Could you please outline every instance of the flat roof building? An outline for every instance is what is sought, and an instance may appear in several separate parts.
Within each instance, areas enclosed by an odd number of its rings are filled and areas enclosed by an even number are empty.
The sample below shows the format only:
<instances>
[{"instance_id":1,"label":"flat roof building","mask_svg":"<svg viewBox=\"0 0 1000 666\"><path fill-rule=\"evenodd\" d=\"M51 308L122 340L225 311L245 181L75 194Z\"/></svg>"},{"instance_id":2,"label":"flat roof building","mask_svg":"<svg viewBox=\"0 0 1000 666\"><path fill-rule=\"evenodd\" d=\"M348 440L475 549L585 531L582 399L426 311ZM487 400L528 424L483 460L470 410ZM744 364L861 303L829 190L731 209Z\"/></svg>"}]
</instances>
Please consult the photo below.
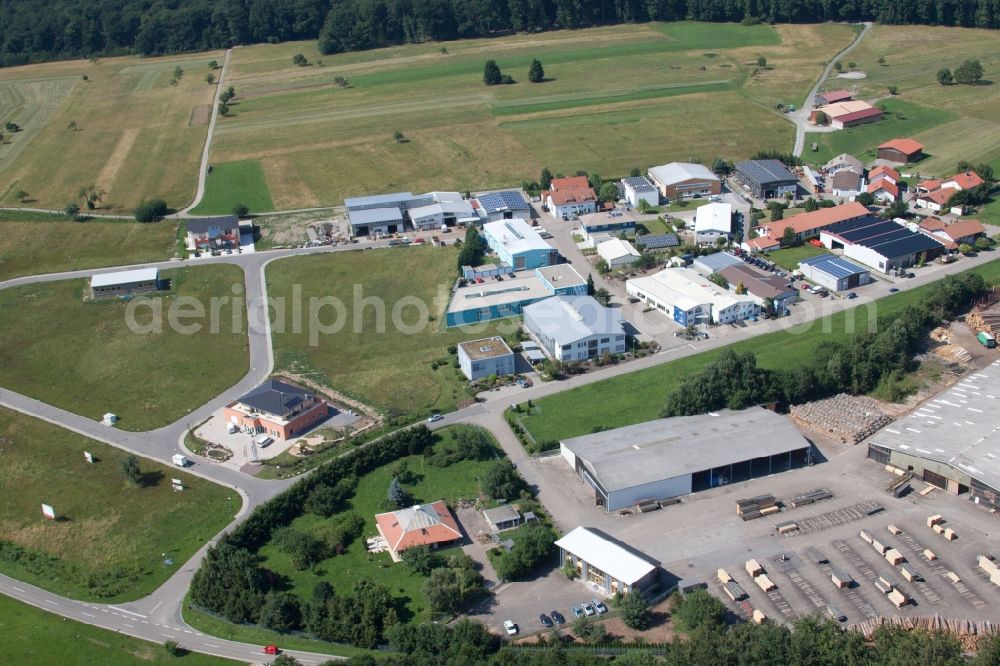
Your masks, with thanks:
<instances>
[{"instance_id":1,"label":"flat roof building","mask_svg":"<svg viewBox=\"0 0 1000 666\"><path fill-rule=\"evenodd\" d=\"M668 268L652 275L626 280L626 293L663 312L681 326L694 325L704 323L729 323L743 320L760 313L760 306L750 295L738 295L715 284L691 269L685 268Z\"/></svg>"},{"instance_id":2,"label":"flat roof building","mask_svg":"<svg viewBox=\"0 0 1000 666\"><path fill-rule=\"evenodd\" d=\"M597 358L606 353L611 354L625 353L625 337L620 309L606 307L589 295L574 296L558 296L540 301L524 307L524 327L550 358L564 362L585 360Z\"/></svg>"},{"instance_id":3,"label":"flat roof building","mask_svg":"<svg viewBox=\"0 0 1000 666\"><path fill-rule=\"evenodd\" d=\"M499 377L515 373L515 355L501 336L463 342L458 345L458 358L462 372L471 382L492 375Z\"/></svg>"},{"instance_id":4,"label":"flat roof building","mask_svg":"<svg viewBox=\"0 0 1000 666\"><path fill-rule=\"evenodd\" d=\"M560 453L585 484L593 490L596 502L610 512L626 508L646 500L663 500L808 464L811 460L811 446L788 418L759 407L739 411L723 410L712 414L661 419L565 440L560 443Z\"/></svg>"},{"instance_id":5,"label":"flat roof building","mask_svg":"<svg viewBox=\"0 0 1000 666\"><path fill-rule=\"evenodd\" d=\"M735 168L737 177L754 197L761 199L781 198L786 194L795 195L797 191L798 179L783 163L775 159L749 160L736 163Z\"/></svg>"},{"instance_id":6,"label":"flat roof building","mask_svg":"<svg viewBox=\"0 0 1000 666\"><path fill-rule=\"evenodd\" d=\"M560 562L575 569L584 584L595 585L607 596L613 596L618 593L642 592L656 584L659 577L659 564L638 551L625 545L599 530L579 526L555 542L560 550Z\"/></svg>"},{"instance_id":7,"label":"flat roof building","mask_svg":"<svg viewBox=\"0 0 1000 666\"><path fill-rule=\"evenodd\" d=\"M158 268L145 268L122 271L103 273L92 276L90 285L94 298L129 295L139 293L145 293L160 290L161 286L158 276Z\"/></svg>"},{"instance_id":8,"label":"flat roof building","mask_svg":"<svg viewBox=\"0 0 1000 666\"><path fill-rule=\"evenodd\" d=\"M521 524L521 515L514 506L508 504L501 506L484 510L483 515L492 531L497 532L516 527Z\"/></svg>"},{"instance_id":9,"label":"flat roof building","mask_svg":"<svg viewBox=\"0 0 1000 666\"><path fill-rule=\"evenodd\" d=\"M511 266L517 271L555 264L558 262L558 251L552 247L523 219L515 218L493 221L483 225L482 235L486 243L497 256L500 261Z\"/></svg>"},{"instance_id":10,"label":"flat roof building","mask_svg":"<svg viewBox=\"0 0 1000 666\"><path fill-rule=\"evenodd\" d=\"M625 199L632 207L639 207L643 201L650 206L656 206L659 202L659 191L649 178L643 176L635 176L622 179L621 183L624 191Z\"/></svg>"},{"instance_id":11,"label":"flat roof building","mask_svg":"<svg viewBox=\"0 0 1000 666\"><path fill-rule=\"evenodd\" d=\"M673 162L668 164L653 167L648 170L648 176L663 196L669 199L683 199L721 193L721 181L719 177L704 165L692 163Z\"/></svg>"},{"instance_id":12,"label":"flat roof building","mask_svg":"<svg viewBox=\"0 0 1000 666\"><path fill-rule=\"evenodd\" d=\"M932 235L913 231L904 224L879 219L873 216L868 216L840 226L834 231L821 232L820 240L826 248L843 250L844 256L862 263L883 273L887 273L914 265L919 262L921 255L927 260L932 260L944 251L944 239L939 239Z\"/></svg>"},{"instance_id":13,"label":"flat roof building","mask_svg":"<svg viewBox=\"0 0 1000 666\"><path fill-rule=\"evenodd\" d=\"M711 203L696 208L695 229L697 243L716 243L719 238L730 239L732 232L732 218L733 214L732 205L728 203Z\"/></svg>"},{"instance_id":14,"label":"flat roof building","mask_svg":"<svg viewBox=\"0 0 1000 666\"><path fill-rule=\"evenodd\" d=\"M584 240L589 240L593 234L604 233L617 236L623 233L630 234L635 232L638 217L633 212L616 209L606 212L597 212L580 216L579 221L580 227Z\"/></svg>"},{"instance_id":15,"label":"flat roof building","mask_svg":"<svg viewBox=\"0 0 1000 666\"><path fill-rule=\"evenodd\" d=\"M514 277L508 274L501 282L493 279L480 282L472 281L467 286L455 288L446 315L446 325L450 327L521 315L524 306L557 295L581 295L587 293L587 282L568 264L558 264L537 269L532 273L516 273Z\"/></svg>"},{"instance_id":16,"label":"flat roof building","mask_svg":"<svg viewBox=\"0 0 1000 666\"><path fill-rule=\"evenodd\" d=\"M731 266L743 265L744 262L734 255L727 252L717 252L709 255L705 255L695 258L692 263L691 268L705 276L719 272L724 268Z\"/></svg>"},{"instance_id":17,"label":"flat roof building","mask_svg":"<svg viewBox=\"0 0 1000 666\"><path fill-rule=\"evenodd\" d=\"M1000 511L1000 429L995 416L1000 410L1000 361L995 361L984 369L966 375L955 384L922 403L907 416L883 428L868 441L868 457L882 465L891 465L902 470L911 470L917 478L955 494L964 495L972 501L989 509Z\"/></svg>"},{"instance_id":18,"label":"flat roof building","mask_svg":"<svg viewBox=\"0 0 1000 666\"><path fill-rule=\"evenodd\" d=\"M751 296L757 299L763 309L764 299L772 299L775 311L779 316L788 312L788 307L798 299L798 291L788 285L789 278L783 278L770 273L763 273L741 262L737 264L721 268L717 272L725 278L734 289L741 284Z\"/></svg>"}]
</instances>

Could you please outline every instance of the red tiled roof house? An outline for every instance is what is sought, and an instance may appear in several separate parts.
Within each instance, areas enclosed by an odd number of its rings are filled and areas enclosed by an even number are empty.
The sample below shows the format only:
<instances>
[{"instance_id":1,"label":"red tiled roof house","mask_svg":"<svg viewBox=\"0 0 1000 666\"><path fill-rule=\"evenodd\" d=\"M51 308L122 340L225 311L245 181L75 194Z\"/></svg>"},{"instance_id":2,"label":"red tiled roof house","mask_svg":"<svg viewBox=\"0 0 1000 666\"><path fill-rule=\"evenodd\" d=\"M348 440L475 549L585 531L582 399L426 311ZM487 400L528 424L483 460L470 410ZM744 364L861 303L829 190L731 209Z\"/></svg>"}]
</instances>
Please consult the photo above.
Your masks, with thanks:
<instances>
[{"instance_id":1,"label":"red tiled roof house","mask_svg":"<svg viewBox=\"0 0 1000 666\"><path fill-rule=\"evenodd\" d=\"M264 433L278 440L287 440L299 436L324 420L330 415L332 408L325 400L297 386L274 379L270 379L225 407L224 412L225 421L235 425L244 432L253 434Z\"/></svg>"},{"instance_id":2,"label":"red tiled roof house","mask_svg":"<svg viewBox=\"0 0 1000 666\"><path fill-rule=\"evenodd\" d=\"M377 514L375 518L380 535L384 538L393 560L398 561L400 553L409 548L425 545L435 547L461 540L462 536L455 519L443 500L439 500L430 504L418 505L385 513Z\"/></svg>"}]
</instances>

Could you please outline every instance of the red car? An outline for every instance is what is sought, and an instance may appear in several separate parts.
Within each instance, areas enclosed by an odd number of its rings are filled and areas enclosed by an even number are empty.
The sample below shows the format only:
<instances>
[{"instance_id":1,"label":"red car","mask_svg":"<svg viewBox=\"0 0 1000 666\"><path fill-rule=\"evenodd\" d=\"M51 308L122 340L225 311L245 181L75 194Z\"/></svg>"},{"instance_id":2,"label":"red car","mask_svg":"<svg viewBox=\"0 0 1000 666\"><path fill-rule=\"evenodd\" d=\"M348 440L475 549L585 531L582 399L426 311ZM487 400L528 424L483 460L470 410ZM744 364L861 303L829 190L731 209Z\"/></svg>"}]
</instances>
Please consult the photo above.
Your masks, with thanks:
<instances>
[{"instance_id":1,"label":"red car","mask_svg":"<svg viewBox=\"0 0 1000 666\"><path fill-rule=\"evenodd\" d=\"M269 655L278 655L280 652L279 648L276 645L272 644L263 647L262 652Z\"/></svg>"},{"instance_id":2,"label":"red car","mask_svg":"<svg viewBox=\"0 0 1000 666\"><path fill-rule=\"evenodd\" d=\"M803 282L800 286L800 289L805 290L807 290L811 288L811 286L807 283Z\"/></svg>"}]
</instances>

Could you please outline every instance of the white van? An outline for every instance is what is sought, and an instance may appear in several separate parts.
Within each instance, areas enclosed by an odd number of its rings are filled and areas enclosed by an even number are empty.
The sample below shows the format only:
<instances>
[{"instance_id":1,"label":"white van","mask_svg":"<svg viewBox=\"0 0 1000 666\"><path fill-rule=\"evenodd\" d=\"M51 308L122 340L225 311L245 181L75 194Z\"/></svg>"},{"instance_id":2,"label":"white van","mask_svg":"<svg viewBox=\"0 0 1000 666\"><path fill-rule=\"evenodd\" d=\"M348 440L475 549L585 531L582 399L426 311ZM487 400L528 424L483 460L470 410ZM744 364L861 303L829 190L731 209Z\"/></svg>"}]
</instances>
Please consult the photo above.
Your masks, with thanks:
<instances>
[{"instance_id":1,"label":"white van","mask_svg":"<svg viewBox=\"0 0 1000 666\"><path fill-rule=\"evenodd\" d=\"M255 439L255 444L261 448L265 448L269 445L275 441L271 437L265 434L259 434Z\"/></svg>"},{"instance_id":2,"label":"white van","mask_svg":"<svg viewBox=\"0 0 1000 666\"><path fill-rule=\"evenodd\" d=\"M174 454L172 457L173 464L179 467L184 467L188 466L189 462L185 455L179 454Z\"/></svg>"}]
</instances>

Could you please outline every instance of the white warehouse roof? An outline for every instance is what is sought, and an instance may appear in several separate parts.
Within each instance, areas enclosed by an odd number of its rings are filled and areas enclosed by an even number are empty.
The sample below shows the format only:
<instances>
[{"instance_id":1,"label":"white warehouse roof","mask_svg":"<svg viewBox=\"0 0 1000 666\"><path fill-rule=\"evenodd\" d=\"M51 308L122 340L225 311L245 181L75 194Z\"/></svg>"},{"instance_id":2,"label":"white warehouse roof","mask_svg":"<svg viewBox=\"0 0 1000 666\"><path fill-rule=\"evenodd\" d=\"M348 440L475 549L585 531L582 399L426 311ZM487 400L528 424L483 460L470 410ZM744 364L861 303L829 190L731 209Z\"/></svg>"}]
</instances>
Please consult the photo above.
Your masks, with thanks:
<instances>
[{"instance_id":1,"label":"white warehouse roof","mask_svg":"<svg viewBox=\"0 0 1000 666\"><path fill-rule=\"evenodd\" d=\"M655 564L639 556L633 552L585 527L579 526L555 542L557 546L575 555L619 581L631 586L657 568Z\"/></svg>"},{"instance_id":2,"label":"white warehouse roof","mask_svg":"<svg viewBox=\"0 0 1000 666\"><path fill-rule=\"evenodd\" d=\"M632 257L633 260L639 259L640 254L631 243L622 240L618 238L612 238L600 243L597 247L597 251L600 257L610 264L625 257Z\"/></svg>"},{"instance_id":3,"label":"white warehouse roof","mask_svg":"<svg viewBox=\"0 0 1000 666\"><path fill-rule=\"evenodd\" d=\"M668 164L650 168L648 172L651 177L662 186L669 186L689 180L700 180L719 181L718 177L709 169L703 165L690 163L673 162Z\"/></svg>"},{"instance_id":4,"label":"white warehouse roof","mask_svg":"<svg viewBox=\"0 0 1000 666\"><path fill-rule=\"evenodd\" d=\"M146 268L107 273L95 275L91 278L91 287L94 288L153 281L158 280L158 269L154 268Z\"/></svg>"},{"instance_id":5,"label":"white warehouse roof","mask_svg":"<svg viewBox=\"0 0 1000 666\"><path fill-rule=\"evenodd\" d=\"M718 231L726 233L731 233L732 209L732 205L728 203L711 203L700 207L696 209L695 232L698 233L713 231Z\"/></svg>"},{"instance_id":6,"label":"white warehouse roof","mask_svg":"<svg viewBox=\"0 0 1000 666\"><path fill-rule=\"evenodd\" d=\"M602 305L591 296L580 295L578 296L556 296L542 300L524 307L525 320L529 319L536 324L560 346L593 336L619 336L624 334L620 308L609 308Z\"/></svg>"},{"instance_id":7,"label":"white warehouse roof","mask_svg":"<svg viewBox=\"0 0 1000 666\"><path fill-rule=\"evenodd\" d=\"M754 301L750 295L738 295L719 286L689 268L667 268L653 275L630 279L626 284L652 295L656 300L675 305L685 310L689 310L700 305L711 304L718 309L726 308L743 301Z\"/></svg>"},{"instance_id":8,"label":"white warehouse roof","mask_svg":"<svg viewBox=\"0 0 1000 666\"><path fill-rule=\"evenodd\" d=\"M551 246L524 220L519 218L513 218L486 223L483 227L483 232L497 241L513 254L535 250L552 250Z\"/></svg>"}]
</instances>

